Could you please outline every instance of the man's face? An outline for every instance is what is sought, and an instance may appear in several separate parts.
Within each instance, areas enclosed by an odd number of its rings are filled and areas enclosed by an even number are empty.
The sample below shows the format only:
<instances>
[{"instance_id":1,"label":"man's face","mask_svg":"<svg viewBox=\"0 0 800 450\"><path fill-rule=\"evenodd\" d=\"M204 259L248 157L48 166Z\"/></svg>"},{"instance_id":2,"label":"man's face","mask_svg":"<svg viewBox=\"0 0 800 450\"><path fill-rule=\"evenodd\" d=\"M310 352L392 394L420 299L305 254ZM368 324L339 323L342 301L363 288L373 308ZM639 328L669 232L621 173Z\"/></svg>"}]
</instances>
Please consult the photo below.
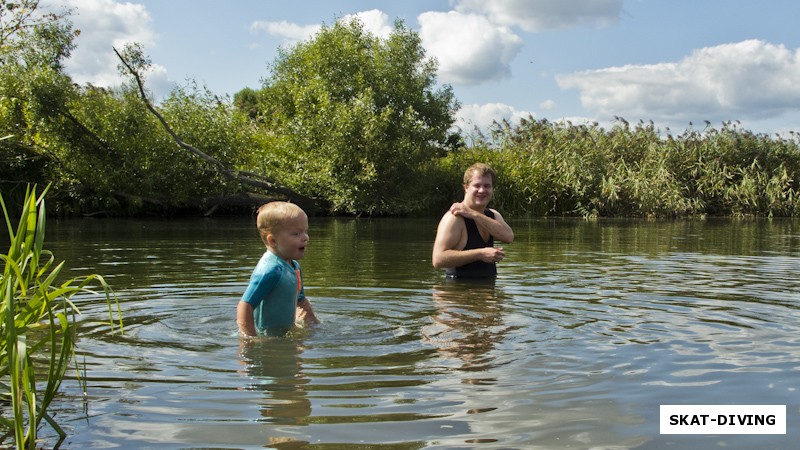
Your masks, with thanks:
<instances>
[{"instance_id":1,"label":"man's face","mask_svg":"<svg viewBox=\"0 0 800 450\"><path fill-rule=\"evenodd\" d=\"M474 172L469 182L465 187L465 196L464 201L469 208L482 210L485 209L492 198L493 194L493 190L492 177L488 175L481 175L477 172Z\"/></svg>"}]
</instances>

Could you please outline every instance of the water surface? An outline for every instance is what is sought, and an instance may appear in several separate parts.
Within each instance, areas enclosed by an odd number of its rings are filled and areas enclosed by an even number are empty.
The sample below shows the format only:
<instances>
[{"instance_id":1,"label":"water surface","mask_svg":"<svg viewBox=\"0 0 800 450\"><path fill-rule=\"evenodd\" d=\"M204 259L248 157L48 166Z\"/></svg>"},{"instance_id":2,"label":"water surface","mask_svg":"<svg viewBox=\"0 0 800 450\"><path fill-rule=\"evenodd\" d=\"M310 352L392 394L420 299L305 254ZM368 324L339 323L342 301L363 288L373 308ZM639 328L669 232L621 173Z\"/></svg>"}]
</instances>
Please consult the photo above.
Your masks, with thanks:
<instances>
[{"instance_id":1,"label":"water surface","mask_svg":"<svg viewBox=\"0 0 800 450\"><path fill-rule=\"evenodd\" d=\"M52 410L70 435L62 448L90 449L115 448L443 449L448 448L525 449L796 448L800 437L800 223L787 220L610 221L551 220L510 221L517 235L494 283L450 283L429 262L436 220L311 218L311 243L303 263L307 294L324 323L317 329L243 346L235 335L235 306L263 249L250 219L142 220L73 220L48 222L48 247L77 274L101 272L117 291L124 315L125 335L112 335L99 323L106 306L95 298L80 298L83 311L78 359L89 371L87 400L74 380L67 380ZM660 404L787 404L787 435L774 436L659 436Z\"/></svg>"}]
</instances>

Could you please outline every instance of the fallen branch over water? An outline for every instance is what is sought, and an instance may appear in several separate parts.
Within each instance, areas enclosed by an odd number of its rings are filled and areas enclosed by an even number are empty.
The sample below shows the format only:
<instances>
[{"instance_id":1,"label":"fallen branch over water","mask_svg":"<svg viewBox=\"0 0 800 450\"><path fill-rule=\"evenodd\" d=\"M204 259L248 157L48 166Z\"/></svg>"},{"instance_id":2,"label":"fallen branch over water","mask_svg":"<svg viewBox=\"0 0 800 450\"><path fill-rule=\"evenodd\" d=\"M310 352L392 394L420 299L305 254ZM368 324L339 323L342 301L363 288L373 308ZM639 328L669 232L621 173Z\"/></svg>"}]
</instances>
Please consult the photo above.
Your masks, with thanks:
<instances>
[{"instance_id":1,"label":"fallen branch over water","mask_svg":"<svg viewBox=\"0 0 800 450\"><path fill-rule=\"evenodd\" d=\"M252 172L234 170L227 167L224 163L186 142L175 132L166 120L151 103L147 97L142 78L138 72L115 47L114 51L123 65L133 77L137 85L140 96L146 107L158 120L167 132L179 146L212 165L227 178L241 183L245 185L285 196L288 200L297 204L310 214L318 212L320 208L317 201L313 199L298 193L289 188L284 186L269 178Z\"/></svg>"}]
</instances>

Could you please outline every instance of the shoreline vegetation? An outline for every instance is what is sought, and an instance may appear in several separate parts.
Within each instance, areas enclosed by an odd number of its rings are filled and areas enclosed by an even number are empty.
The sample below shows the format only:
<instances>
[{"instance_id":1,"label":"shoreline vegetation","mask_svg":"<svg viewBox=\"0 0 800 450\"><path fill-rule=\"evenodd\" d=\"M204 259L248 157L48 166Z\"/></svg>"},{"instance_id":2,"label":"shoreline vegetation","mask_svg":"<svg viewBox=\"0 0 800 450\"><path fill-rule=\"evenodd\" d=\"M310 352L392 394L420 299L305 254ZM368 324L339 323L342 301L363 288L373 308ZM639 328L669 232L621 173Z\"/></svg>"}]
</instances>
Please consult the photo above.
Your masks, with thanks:
<instances>
[{"instance_id":1,"label":"shoreline vegetation","mask_svg":"<svg viewBox=\"0 0 800 450\"><path fill-rule=\"evenodd\" d=\"M551 123L546 120L523 121L516 127L505 124L497 129L495 137L498 147L472 150L473 158L486 160L498 170L502 192L495 195L500 209L537 216L620 217L652 217L661 218L718 216L795 217L800 213L798 194L800 171L800 135L791 131L788 138L754 133L741 128L737 123L726 122L718 130L707 123L703 130L695 130L690 126L680 135L662 134L652 123L632 125L618 117L616 123L609 131L596 125L573 125L569 123Z\"/></svg>"},{"instance_id":2,"label":"shoreline vegetation","mask_svg":"<svg viewBox=\"0 0 800 450\"><path fill-rule=\"evenodd\" d=\"M581 125L528 118L513 127L510 123L495 124L491 138L479 136L479 144L446 151L417 167L407 167L408 183L416 183L417 205L402 204L392 211L393 197L382 199L389 206L376 212L332 207L330 199L317 197L320 203L315 215L362 216L416 216L437 214L460 194L463 168L476 161L488 162L498 173L498 186L493 205L511 217L584 217L670 218L689 217L797 217L800 213L800 134L791 132L789 138L752 133L729 121L719 129L708 126L701 131L688 128L680 135L664 135L651 124L630 125L622 119L609 131L595 124ZM157 197L132 194L120 189L103 191L78 183L57 179L40 179L55 185L48 200L56 205L54 215L62 217L172 217L251 214L262 202L285 200L286 196L254 192L224 180L207 168L195 167L196 174L186 173L179 180L197 180L197 185L185 189L206 191L207 195L166 190ZM4 196L12 198L23 185L1 182ZM407 187L396 185L398 191Z\"/></svg>"},{"instance_id":3,"label":"shoreline vegetation","mask_svg":"<svg viewBox=\"0 0 800 450\"><path fill-rule=\"evenodd\" d=\"M108 325L111 333L122 333L122 320L121 311L112 290L100 275L94 274L67 279L62 272L65 262L57 263L54 255L44 247L45 225L46 220L45 193L37 194L36 189L27 188L16 229L2 196L0 200L10 244L6 253L0 254L4 269L0 281L0 318L0 404L5 409L0 415L0 446L13 443L16 448L39 448L38 431L45 421L60 436L56 448L68 435L48 412L50 404L57 398L61 384L69 370L73 370L80 387L86 392L86 367L81 367L76 357L78 318L80 311L75 301L81 296L104 297L108 307Z\"/></svg>"},{"instance_id":4,"label":"shoreline vegetation","mask_svg":"<svg viewBox=\"0 0 800 450\"><path fill-rule=\"evenodd\" d=\"M694 128L692 124L678 134L643 121L632 125L619 116L609 129L594 123L577 124L529 117L516 123L498 122L487 132L455 129L455 113L461 108L451 86L437 83L437 61L426 58L419 36L398 20L390 37L379 38L366 31L360 21L338 21L291 48L282 48L259 89L244 88L233 96L219 96L190 80L157 103L145 84L151 63L138 43L116 51L126 83L115 89L76 85L63 70L63 62L75 47L75 31L66 12L3 21L0 47L0 191L12 211L23 204L28 185L48 186L49 214L61 217L165 217L251 214L258 205L274 199L299 201L311 215L362 216L412 216L438 214L460 195L463 169L478 160L493 165L499 176L494 205L509 217L695 217L716 216L797 217L800 213L800 134L792 130L780 136L752 133L734 121ZM26 0L27 9L38 7L37 0Z\"/></svg>"}]
</instances>

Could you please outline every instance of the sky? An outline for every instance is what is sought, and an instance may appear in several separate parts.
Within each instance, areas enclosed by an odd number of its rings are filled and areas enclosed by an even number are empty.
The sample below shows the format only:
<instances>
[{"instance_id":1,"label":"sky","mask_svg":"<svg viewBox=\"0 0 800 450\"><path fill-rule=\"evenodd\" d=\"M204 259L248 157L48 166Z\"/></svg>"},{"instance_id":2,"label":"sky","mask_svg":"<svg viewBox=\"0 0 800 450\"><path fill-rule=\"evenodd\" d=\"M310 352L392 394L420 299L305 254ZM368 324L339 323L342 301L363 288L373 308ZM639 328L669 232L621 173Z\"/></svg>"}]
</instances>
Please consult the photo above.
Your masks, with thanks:
<instances>
[{"instance_id":1,"label":"sky","mask_svg":"<svg viewBox=\"0 0 800 450\"><path fill-rule=\"evenodd\" d=\"M522 117L611 127L619 116L631 123L652 121L661 131L678 134L688 129L720 128L725 121L738 122L742 128L759 133L783 134L800 129L800 2L794 0L454 0L288 0L42 0L46 8L72 7L71 21L81 32L66 69L76 83L110 87L121 83L113 50L129 42L140 42L154 66L145 83L157 99L165 97L172 88L195 82L220 96L231 96L245 87L260 89L279 50L312 38L320 28L342 18L358 17L375 36L387 36L397 18L420 35L427 56L438 60L438 83L450 85L461 106L457 123L466 133L476 128L486 131L493 121L517 122Z\"/></svg>"}]
</instances>

